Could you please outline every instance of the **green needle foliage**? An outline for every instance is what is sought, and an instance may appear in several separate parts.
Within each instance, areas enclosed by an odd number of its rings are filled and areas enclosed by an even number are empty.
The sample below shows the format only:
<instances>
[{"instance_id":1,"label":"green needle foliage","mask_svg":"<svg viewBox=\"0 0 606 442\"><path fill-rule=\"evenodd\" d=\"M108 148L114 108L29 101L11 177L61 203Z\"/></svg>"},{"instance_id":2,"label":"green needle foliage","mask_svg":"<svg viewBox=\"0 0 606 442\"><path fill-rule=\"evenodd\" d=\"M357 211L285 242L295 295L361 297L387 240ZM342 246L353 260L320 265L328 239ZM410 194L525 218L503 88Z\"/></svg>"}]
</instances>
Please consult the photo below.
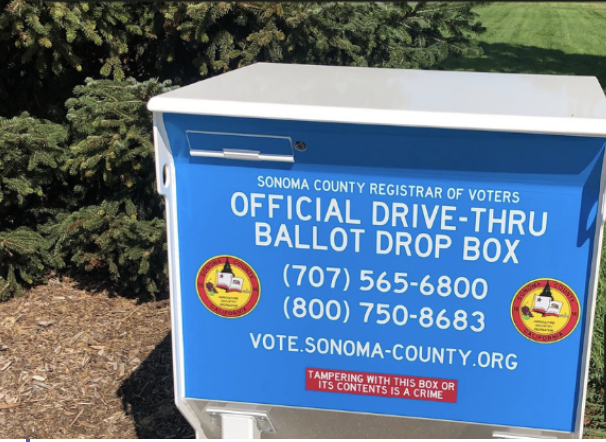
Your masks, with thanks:
<instances>
[{"instance_id":1,"label":"green needle foliage","mask_svg":"<svg viewBox=\"0 0 606 442\"><path fill-rule=\"evenodd\" d=\"M108 278L133 292L146 291L152 294L166 289L167 276L164 213L163 202L155 189L154 149L152 137L152 117L145 107L152 96L171 89L170 83L151 80L141 83L131 79L124 81L86 79L86 84L75 89L75 97L67 101L67 117L72 129L73 142L65 169L78 180L73 194L78 210L58 215L55 222L43 228L54 241L56 254L81 270L94 273L98 277Z\"/></svg>"},{"instance_id":2,"label":"green needle foliage","mask_svg":"<svg viewBox=\"0 0 606 442\"><path fill-rule=\"evenodd\" d=\"M155 189L154 148L152 134L152 117L146 106L151 97L174 88L168 80L162 83L155 80L150 80L140 83L132 79L122 82L110 80L97 80L87 79L85 85L76 87L74 91L75 97L67 100L66 104L73 140L70 157L67 163L69 172L79 178L79 184L74 189L79 195L81 205L95 204L107 199L124 202L130 212L139 219L149 219L163 216L161 200Z\"/></svg>"},{"instance_id":3,"label":"green needle foliage","mask_svg":"<svg viewBox=\"0 0 606 442\"><path fill-rule=\"evenodd\" d=\"M5 242L0 246L0 274L12 294L20 283L34 281L50 267L58 268L66 261L68 270L88 272L134 291L155 292L166 289L166 262L163 203L155 191L151 116L145 104L153 96L171 88L170 83L183 85L259 61L316 64L433 69L449 55L478 53L477 44L468 36L484 32L473 9L482 3L416 3L414 7L405 2L378 4L374 2L252 2L48 2L41 0L0 0L0 115L13 116L25 111L62 123L67 128L24 115L0 122L0 216L0 233Z\"/></svg>"},{"instance_id":4,"label":"green needle foliage","mask_svg":"<svg viewBox=\"0 0 606 442\"><path fill-rule=\"evenodd\" d=\"M55 119L63 118L62 104L74 88L88 77L104 76L120 81L129 76L142 81L155 77L182 85L258 61L317 64L412 68L432 68L450 55L477 54L480 50L470 36L484 32L475 10L486 2L435 3L419 2L413 7L404 2L378 4L374 2L253 2L171 2L167 3L147 2L46 2L42 0L0 0L0 42L6 49L0 52L0 115L14 115L24 110Z\"/></svg>"},{"instance_id":5,"label":"green needle foliage","mask_svg":"<svg viewBox=\"0 0 606 442\"><path fill-rule=\"evenodd\" d=\"M60 262L48 252L50 245L49 241L36 232L23 226L14 230L0 231L0 300L5 300L11 297L23 295L23 284L30 285L44 281L44 277L48 274L49 269L60 266Z\"/></svg>"},{"instance_id":6,"label":"green needle foliage","mask_svg":"<svg viewBox=\"0 0 606 442\"><path fill-rule=\"evenodd\" d=\"M166 256L166 226L163 218L154 218L150 220L138 220L125 201L111 201L107 200L98 205L88 206L68 215L59 216L57 222L46 230L56 242L55 251L78 270L92 273L97 279L107 277L118 287L122 287L124 295L143 292L153 295L160 291L166 292L168 280Z\"/></svg>"},{"instance_id":7,"label":"green needle foliage","mask_svg":"<svg viewBox=\"0 0 606 442\"><path fill-rule=\"evenodd\" d=\"M163 202L155 191L151 116L144 106L151 97L171 88L170 83L186 84L259 61L385 67L431 68L451 54L469 54L479 51L469 35L483 33L474 9L479 3L400 3L288 2L284 3L192 2L46 2L42 0L0 0L0 115L13 116L27 110L62 123L67 128L23 114L11 119L0 119L0 288L0 299L20 291L22 283L34 284L51 268L60 268L66 260L69 270L83 270L138 291L154 293L166 287ZM91 80L96 75L112 79Z\"/></svg>"},{"instance_id":8,"label":"green needle foliage","mask_svg":"<svg viewBox=\"0 0 606 442\"><path fill-rule=\"evenodd\" d=\"M46 121L34 119L27 114L10 119L0 118L0 300L22 293L24 283L28 285L41 282L50 269L60 267L62 262L49 254L49 241L36 232L38 225L51 219L66 208L65 192L67 188L62 167L66 160L67 150L64 143L67 137L66 131L62 126Z\"/></svg>"},{"instance_id":9,"label":"green needle foliage","mask_svg":"<svg viewBox=\"0 0 606 442\"><path fill-rule=\"evenodd\" d=\"M153 46L158 74L193 80L195 73L188 70L193 66L201 77L227 71L257 61L336 65L413 68L429 68L451 54L464 54L479 53L478 47L469 36L485 32L473 10L481 3L435 3L419 2L413 8L405 2L378 4L374 2L323 2L247 3L222 2L218 3L175 3L159 9L165 18L162 38ZM192 61L188 54L198 54Z\"/></svg>"}]
</instances>

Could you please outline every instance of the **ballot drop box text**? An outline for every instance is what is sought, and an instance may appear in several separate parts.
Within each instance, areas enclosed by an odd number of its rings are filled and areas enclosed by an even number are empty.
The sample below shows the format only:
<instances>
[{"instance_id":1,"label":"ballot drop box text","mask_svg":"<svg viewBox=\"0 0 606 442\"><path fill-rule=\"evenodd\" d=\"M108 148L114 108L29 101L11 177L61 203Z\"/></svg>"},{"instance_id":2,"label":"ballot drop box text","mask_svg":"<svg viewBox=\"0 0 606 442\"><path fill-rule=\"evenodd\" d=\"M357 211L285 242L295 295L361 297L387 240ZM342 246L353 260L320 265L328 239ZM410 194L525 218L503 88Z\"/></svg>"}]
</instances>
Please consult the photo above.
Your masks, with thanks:
<instances>
[{"instance_id":1,"label":"ballot drop box text","mask_svg":"<svg viewBox=\"0 0 606 442\"><path fill-rule=\"evenodd\" d=\"M166 197L172 312L176 404L202 438L241 434L268 437L581 437L604 215L604 147L606 136L606 99L596 78L269 64L255 64L157 96L148 105L153 112L158 189Z\"/></svg>"}]
</instances>

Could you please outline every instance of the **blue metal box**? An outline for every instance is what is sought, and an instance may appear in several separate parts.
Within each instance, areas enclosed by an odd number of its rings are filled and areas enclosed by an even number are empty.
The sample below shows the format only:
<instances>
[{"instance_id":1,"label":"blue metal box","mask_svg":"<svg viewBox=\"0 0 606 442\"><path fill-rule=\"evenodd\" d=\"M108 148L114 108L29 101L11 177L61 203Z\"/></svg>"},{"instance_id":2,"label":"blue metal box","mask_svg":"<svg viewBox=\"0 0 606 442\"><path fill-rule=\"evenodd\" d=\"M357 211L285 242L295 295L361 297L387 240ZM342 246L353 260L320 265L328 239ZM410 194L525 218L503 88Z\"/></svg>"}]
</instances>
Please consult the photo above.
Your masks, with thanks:
<instances>
[{"instance_id":1,"label":"blue metal box","mask_svg":"<svg viewBox=\"0 0 606 442\"><path fill-rule=\"evenodd\" d=\"M241 407L267 411L277 437L490 437L497 434L543 437L581 437L604 215L604 147L606 135L606 100L596 78L265 64L256 64L155 97L148 104L153 113L159 193L166 197L172 305L176 402L198 434L217 435L207 407ZM382 424L370 431L377 418Z\"/></svg>"}]
</instances>

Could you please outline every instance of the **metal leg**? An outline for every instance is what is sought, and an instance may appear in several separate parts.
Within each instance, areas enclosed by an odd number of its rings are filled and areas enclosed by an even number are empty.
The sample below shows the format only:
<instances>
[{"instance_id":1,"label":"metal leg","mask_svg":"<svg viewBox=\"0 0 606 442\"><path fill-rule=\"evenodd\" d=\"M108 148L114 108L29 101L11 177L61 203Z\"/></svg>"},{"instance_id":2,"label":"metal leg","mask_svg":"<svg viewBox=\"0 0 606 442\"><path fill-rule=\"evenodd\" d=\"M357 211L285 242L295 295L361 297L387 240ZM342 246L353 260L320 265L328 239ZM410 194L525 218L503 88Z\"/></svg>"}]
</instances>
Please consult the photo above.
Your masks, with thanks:
<instances>
[{"instance_id":1,"label":"metal leg","mask_svg":"<svg viewBox=\"0 0 606 442\"><path fill-rule=\"evenodd\" d=\"M225 439L261 439L261 432L257 424L256 418L250 416L226 414L221 414L222 438Z\"/></svg>"},{"instance_id":2,"label":"metal leg","mask_svg":"<svg viewBox=\"0 0 606 442\"><path fill-rule=\"evenodd\" d=\"M211 426L219 426L221 429L222 439L261 439L261 433L276 433L276 429L270 419L267 410L251 409L234 408L210 406L206 406L205 411L210 417L210 422Z\"/></svg>"}]
</instances>

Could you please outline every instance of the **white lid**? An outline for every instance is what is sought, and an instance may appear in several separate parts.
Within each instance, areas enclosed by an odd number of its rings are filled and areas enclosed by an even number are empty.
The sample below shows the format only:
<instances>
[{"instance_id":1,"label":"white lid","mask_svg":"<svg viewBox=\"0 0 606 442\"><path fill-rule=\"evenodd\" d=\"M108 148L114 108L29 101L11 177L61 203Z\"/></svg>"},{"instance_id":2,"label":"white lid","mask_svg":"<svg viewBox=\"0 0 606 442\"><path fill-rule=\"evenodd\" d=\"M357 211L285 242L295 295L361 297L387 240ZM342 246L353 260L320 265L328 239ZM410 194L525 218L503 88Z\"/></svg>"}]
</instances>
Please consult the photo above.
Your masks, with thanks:
<instances>
[{"instance_id":1,"label":"white lid","mask_svg":"<svg viewBox=\"0 0 606 442\"><path fill-rule=\"evenodd\" d=\"M329 122L520 132L600 136L606 135L606 97L596 77L436 71L282 64L272 63L256 63L152 98L148 105L149 110L157 112Z\"/></svg>"}]
</instances>

